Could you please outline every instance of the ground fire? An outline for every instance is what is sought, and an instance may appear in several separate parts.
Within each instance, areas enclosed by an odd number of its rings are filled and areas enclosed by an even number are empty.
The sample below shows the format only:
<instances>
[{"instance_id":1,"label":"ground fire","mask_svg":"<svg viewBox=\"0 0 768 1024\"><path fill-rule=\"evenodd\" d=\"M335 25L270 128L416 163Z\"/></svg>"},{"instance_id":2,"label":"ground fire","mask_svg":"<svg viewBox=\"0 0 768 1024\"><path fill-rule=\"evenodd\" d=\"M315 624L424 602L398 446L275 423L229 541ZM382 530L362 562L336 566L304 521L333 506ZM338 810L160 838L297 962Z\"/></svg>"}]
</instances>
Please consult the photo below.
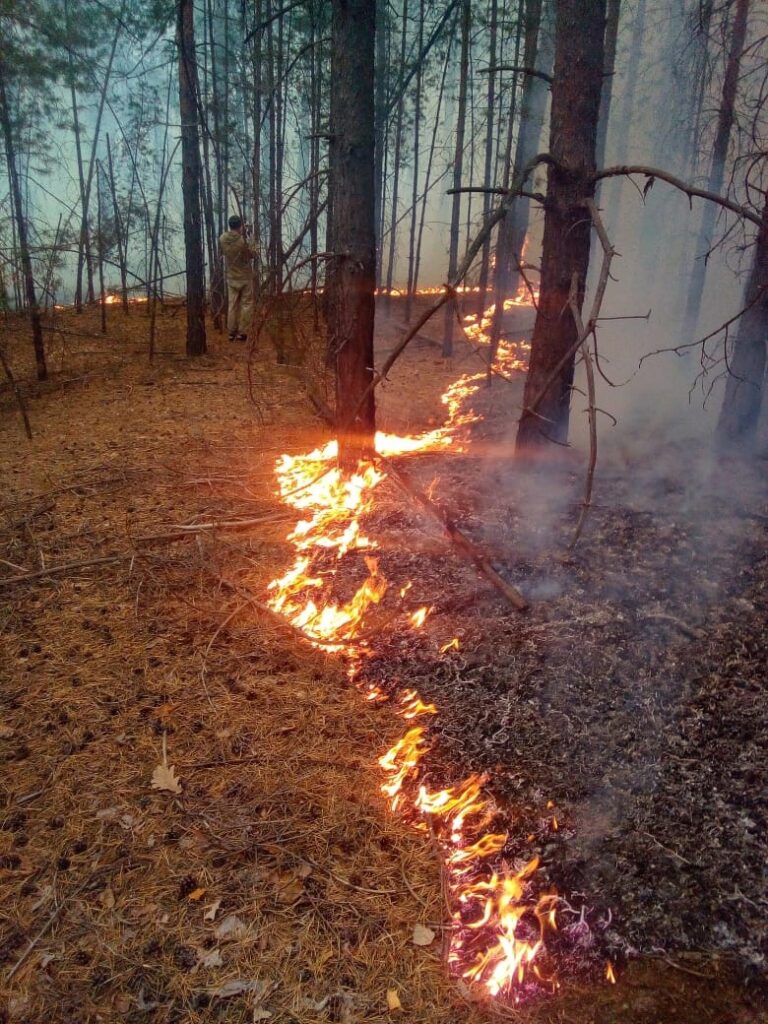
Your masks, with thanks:
<instances>
[{"instance_id":1,"label":"ground fire","mask_svg":"<svg viewBox=\"0 0 768 1024\"><path fill-rule=\"evenodd\" d=\"M378 760L385 777L381 787L393 811L406 815L418 827L431 833L441 852L451 913L447 957L454 975L476 984L493 997L502 994L516 1000L526 984L557 988L552 966L540 967L547 930L555 930L557 897L549 892L534 897L530 884L539 866L536 856L518 866L503 855L509 839L508 833L488 830L499 814L483 776L471 775L458 785L433 791L419 780L430 749L428 725L411 725L401 739ZM373 462L361 463L355 472L345 473L336 466L336 442L332 441L306 455L282 455L275 466L281 500L305 515L287 537L297 553L291 568L268 586L269 605L320 647L342 654L348 661L348 675L369 701L385 699L377 689L366 688L364 665L376 638L366 633L366 614L385 600L389 587L376 552L377 540L362 533L361 522L374 505L375 493L386 478L386 471ZM427 451L459 452L470 442L468 428L481 417L471 407L471 399L486 382L486 370L460 376L441 396L446 412L444 424L427 433L402 437L378 433L376 439L377 454L387 457ZM350 600L341 603L328 595L340 559L352 551L363 552L368 575ZM438 715L438 707L425 703L414 689L402 688L392 705L408 723ZM494 368L505 375L525 366L525 344L502 340ZM481 318L469 314L463 323L470 344L487 346L495 306L488 307ZM397 581L401 603L401 628L421 629L431 609L427 605L410 611L403 606L411 581ZM528 303L528 293L522 290L505 308ZM459 648L457 637L442 646L442 654Z\"/></svg>"}]
</instances>

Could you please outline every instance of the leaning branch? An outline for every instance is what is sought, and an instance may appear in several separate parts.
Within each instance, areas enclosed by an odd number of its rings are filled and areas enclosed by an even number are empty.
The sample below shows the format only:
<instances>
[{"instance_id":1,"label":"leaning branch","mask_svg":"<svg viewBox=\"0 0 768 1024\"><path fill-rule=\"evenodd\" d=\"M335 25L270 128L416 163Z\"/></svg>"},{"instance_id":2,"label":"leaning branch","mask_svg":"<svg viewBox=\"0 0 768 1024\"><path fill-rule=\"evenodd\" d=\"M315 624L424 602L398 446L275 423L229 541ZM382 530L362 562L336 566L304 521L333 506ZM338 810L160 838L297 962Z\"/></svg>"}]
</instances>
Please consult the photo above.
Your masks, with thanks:
<instances>
[{"instance_id":1,"label":"leaning branch","mask_svg":"<svg viewBox=\"0 0 768 1024\"><path fill-rule=\"evenodd\" d=\"M754 223L758 227L762 227L762 221L759 215L747 207L736 203L718 193L701 189L682 180L661 169L643 165L622 165L604 169L596 173L591 180L595 182L606 178L623 176L628 177L637 174L646 176L650 183L646 187L646 192L652 184L654 179L662 180L692 198L701 198L712 202L735 213L739 216Z\"/></svg>"},{"instance_id":2,"label":"leaning branch","mask_svg":"<svg viewBox=\"0 0 768 1024\"><path fill-rule=\"evenodd\" d=\"M397 483L400 488L419 504L421 508L440 524L446 536L460 554L473 563L483 576L520 612L527 610L528 604L519 591L505 580L492 566L485 552L465 535L453 522L445 511L439 508L387 459L379 456L379 460L387 473Z\"/></svg>"}]
</instances>

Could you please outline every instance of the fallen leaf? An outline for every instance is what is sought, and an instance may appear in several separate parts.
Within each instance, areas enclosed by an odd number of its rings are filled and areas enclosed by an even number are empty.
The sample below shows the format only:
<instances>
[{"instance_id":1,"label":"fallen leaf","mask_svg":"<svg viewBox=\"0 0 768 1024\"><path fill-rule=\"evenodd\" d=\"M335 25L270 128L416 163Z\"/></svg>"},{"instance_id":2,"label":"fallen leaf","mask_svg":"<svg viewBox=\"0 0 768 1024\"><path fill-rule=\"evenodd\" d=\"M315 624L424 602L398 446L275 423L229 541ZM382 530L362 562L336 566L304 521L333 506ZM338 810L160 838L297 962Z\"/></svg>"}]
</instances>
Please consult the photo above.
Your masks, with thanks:
<instances>
[{"instance_id":1,"label":"fallen leaf","mask_svg":"<svg viewBox=\"0 0 768 1024\"><path fill-rule=\"evenodd\" d=\"M256 1008L253 1012L252 1020L253 1024L258 1024L258 1022L266 1020L272 1018L272 1013L263 1009Z\"/></svg>"},{"instance_id":2,"label":"fallen leaf","mask_svg":"<svg viewBox=\"0 0 768 1024\"><path fill-rule=\"evenodd\" d=\"M8 739L14 737L15 730L11 727L3 723L0 723L0 739Z\"/></svg>"},{"instance_id":3,"label":"fallen leaf","mask_svg":"<svg viewBox=\"0 0 768 1024\"><path fill-rule=\"evenodd\" d=\"M119 809L116 807L107 807L96 812L96 818L100 820L111 820L117 817L119 813Z\"/></svg>"},{"instance_id":4,"label":"fallen leaf","mask_svg":"<svg viewBox=\"0 0 768 1024\"><path fill-rule=\"evenodd\" d=\"M396 989L387 989L387 1004L389 1012L396 1011L401 1011L403 1008Z\"/></svg>"},{"instance_id":5,"label":"fallen leaf","mask_svg":"<svg viewBox=\"0 0 768 1024\"><path fill-rule=\"evenodd\" d=\"M182 792L181 782L175 775L175 770L174 766L160 763L154 770L151 782L152 788L177 794Z\"/></svg>"},{"instance_id":6,"label":"fallen leaf","mask_svg":"<svg viewBox=\"0 0 768 1024\"><path fill-rule=\"evenodd\" d=\"M204 915L204 921L214 921L221 904L221 899L218 899L206 908Z\"/></svg>"},{"instance_id":7,"label":"fallen leaf","mask_svg":"<svg viewBox=\"0 0 768 1024\"><path fill-rule=\"evenodd\" d=\"M246 927L243 921L234 914L230 914L223 919L215 931L217 938L235 940L243 936L246 931Z\"/></svg>"},{"instance_id":8,"label":"fallen leaf","mask_svg":"<svg viewBox=\"0 0 768 1024\"><path fill-rule=\"evenodd\" d=\"M267 990L267 986L264 982L254 979L249 980L245 979L233 979L217 987L213 988L207 990L209 995L220 998L227 998L246 993L257 993L261 995Z\"/></svg>"},{"instance_id":9,"label":"fallen leaf","mask_svg":"<svg viewBox=\"0 0 768 1024\"><path fill-rule=\"evenodd\" d=\"M189 900L194 901L199 901L206 892L207 890L204 888L197 888L189 893Z\"/></svg>"},{"instance_id":10,"label":"fallen leaf","mask_svg":"<svg viewBox=\"0 0 768 1024\"><path fill-rule=\"evenodd\" d=\"M130 1012L133 1007L133 999L127 994L123 993L118 995L115 999L114 1008L117 1013L126 1014Z\"/></svg>"},{"instance_id":11,"label":"fallen leaf","mask_svg":"<svg viewBox=\"0 0 768 1024\"><path fill-rule=\"evenodd\" d=\"M199 957L198 966L205 968L210 968L223 966L223 962L220 950L216 948L212 950L205 952L201 950L199 953Z\"/></svg>"},{"instance_id":12,"label":"fallen leaf","mask_svg":"<svg viewBox=\"0 0 768 1024\"><path fill-rule=\"evenodd\" d=\"M312 866L306 862L302 862L295 870L295 875L300 878L304 879L310 876L312 872Z\"/></svg>"},{"instance_id":13,"label":"fallen leaf","mask_svg":"<svg viewBox=\"0 0 768 1024\"><path fill-rule=\"evenodd\" d=\"M112 909L115 905L115 896L112 888L108 886L100 893L100 901L103 907L107 909Z\"/></svg>"},{"instance_id":14,"label":"fallen leaf","mask_svg":"<svg viewBox=\"0 0 768 1024\"><path fill-rule=\"evenodd\" d=\"M434 931L427 927L421 924L416 924L413 931L412 941L414 945L421 946L428 946L433 942L436 936Z\"/></svg>"}]
</instances>

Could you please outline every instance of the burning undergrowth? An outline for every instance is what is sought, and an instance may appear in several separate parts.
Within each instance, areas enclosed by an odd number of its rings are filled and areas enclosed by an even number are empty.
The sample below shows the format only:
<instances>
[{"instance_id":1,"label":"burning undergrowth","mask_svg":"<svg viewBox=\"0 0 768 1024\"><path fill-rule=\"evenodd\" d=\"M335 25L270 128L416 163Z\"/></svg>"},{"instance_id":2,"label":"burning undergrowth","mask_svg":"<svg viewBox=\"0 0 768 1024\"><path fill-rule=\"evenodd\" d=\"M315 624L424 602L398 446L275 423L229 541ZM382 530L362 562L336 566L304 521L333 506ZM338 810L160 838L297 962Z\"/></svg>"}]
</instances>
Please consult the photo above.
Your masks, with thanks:
<instances>
[{"instance_id":1,"label":"burning undergrowth","mask_svg":"<svg viewBox=\"0 0 768 1024\"><path fill-rule=\"evenodd\" d=\"M708 689L706 635L716 601L703 602L700 619L689 627L696 552L708 566L718 557L730 590L729 629L737 596L733 568L748 555L742 542L714 547L696 530L626 506L606 475L604 492L617 503L594 510L590 547L572 558L553 558L553 549L565 550L578 499L576 476L566 469L547 474L547 499L538 514L530 512L530 487L515 494L503 480L506 424L482 424L486 445L468 441L496 399L482 388L486 374L469 372L445 393L446 422L426 434L376 439L380 454L415 456L420 484L450 507L535 600L546 601L524 622L484 591L470 569L457 568L431 526L393 502L382 463L370 463L346 479L335 468L333 442L305 457L283 457L278 469L282 498L303 516L290 538L297 554L292 566L270 585L270 605L317 645L347 657L350 677L368 701L389 701L405 720L403 737L380 759L385 796L440 850L450 927L444 953L455 976L518 1001L530 990L554 989L570 970L612 974L611 962L635 951L702 949L738 954L756 965L762 955L756 917L766 898L759 883L760 808L749 792L723 783L706 802L713 766L699 763L695 742ZM729 872L725 852L735 841L729 815L739 815L739 883L729 895L710 876ZM741 761L759 767L759 730L748 730L741 707L730 709L734 729L746 743ZM521 352L502 345L500 370L515 370Z\"/></svg>"}]
</instances>

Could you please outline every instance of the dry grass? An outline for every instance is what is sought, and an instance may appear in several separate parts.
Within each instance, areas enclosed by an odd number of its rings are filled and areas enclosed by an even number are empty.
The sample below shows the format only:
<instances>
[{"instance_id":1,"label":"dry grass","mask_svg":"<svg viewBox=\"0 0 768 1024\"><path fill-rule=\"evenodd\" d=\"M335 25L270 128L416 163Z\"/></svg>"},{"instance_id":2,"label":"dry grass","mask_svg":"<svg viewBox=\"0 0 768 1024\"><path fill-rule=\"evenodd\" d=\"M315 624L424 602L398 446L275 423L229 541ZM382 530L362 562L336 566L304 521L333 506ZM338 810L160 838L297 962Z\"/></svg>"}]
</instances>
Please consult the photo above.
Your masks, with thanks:
<instances>
[{"instance_id":1,"label":"dry grass","mask_svg":"<svg viewBox=\"0 0 768 1024\"><path fill-rule=\"evenodd\" d=\"M144 361L145 318L113 312L107 339L60 334L52 346L52 381L32 384L27 349L7 326L7 349L28 396L35 440L25 443L10 392L0 392L2 503L0 514L0 577L112 556L117 560L0 588L1 661L0 958L4 972L0 1020L88 1024L99 1021L356 1022L396 1019L427 1024L486 1020L498 1012L468 1005L444 971L437 951L416 948L409 939L417 921L439 932L444 923L438 868L424 839L387 811L379 790L374 760L402 728L387 707L363 706L335 660L309 648L231 589L245 576L265 582L285 566L284 524L268 520L247 530L208 531L172 540L141 540L175 526L282 515L270 489L274 453L318 440L318 427L294 378L265 355L256 361L264 424L246 398L244 351L214 337L210 355L191 364L182 358L182 318L172 306L160 320L159 358L153 368ZM657 1008L626 1016L644 982L631 976L620 994L571 989L564 999L512 1017L556 1021L657 1021ZM433 413L435 377L452 375L429 351L419 357L432 374L420 383L422 419ZM183 787L180 796L151 788L164 743ZM63 329L97 335L97 316L62 314ZM690 975L669 981L671 1006L690 1004ZM393 389L392 419L401 424L419 414ZM396 989L404 1010L387 1012L389 989Z\"/></svg>"}]
</instances>

